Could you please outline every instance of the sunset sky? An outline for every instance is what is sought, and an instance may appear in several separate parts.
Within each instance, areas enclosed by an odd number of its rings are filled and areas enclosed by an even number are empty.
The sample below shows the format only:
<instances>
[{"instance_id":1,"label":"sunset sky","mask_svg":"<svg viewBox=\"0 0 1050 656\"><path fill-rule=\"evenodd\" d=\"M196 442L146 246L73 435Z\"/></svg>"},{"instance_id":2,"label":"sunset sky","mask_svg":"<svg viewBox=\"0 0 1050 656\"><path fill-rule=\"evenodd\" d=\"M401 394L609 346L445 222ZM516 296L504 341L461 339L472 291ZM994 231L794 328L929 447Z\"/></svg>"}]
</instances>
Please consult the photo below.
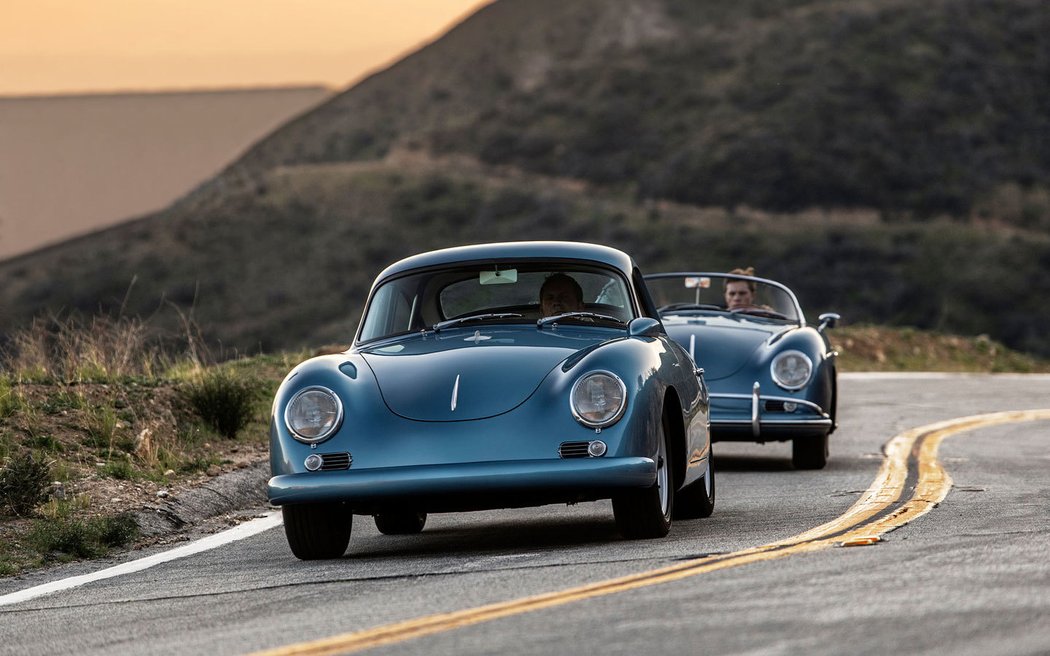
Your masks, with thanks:
<instances>
[{"instance_id":1,"label":"sunset sky","mask_svg":"<svg viewBox=\"0 0 1050 656\"><path fill-rule=\"evenodd\" d=\"M84 92L321 84L340 89L435 37L489 0L3 0L0 4L0 95L29 95Z\"/></svg>"}]
</instances>

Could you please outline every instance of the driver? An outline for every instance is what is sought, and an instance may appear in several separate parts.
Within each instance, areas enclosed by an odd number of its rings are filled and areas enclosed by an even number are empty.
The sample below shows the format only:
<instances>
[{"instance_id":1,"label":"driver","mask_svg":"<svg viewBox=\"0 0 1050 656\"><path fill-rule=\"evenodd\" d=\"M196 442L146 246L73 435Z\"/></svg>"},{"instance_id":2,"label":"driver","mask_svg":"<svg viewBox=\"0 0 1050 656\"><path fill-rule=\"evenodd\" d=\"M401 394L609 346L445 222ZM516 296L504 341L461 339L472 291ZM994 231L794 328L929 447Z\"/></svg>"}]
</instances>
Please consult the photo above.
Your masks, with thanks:
<instances>
[{"instance_id":1,"label":"driver","mask_svg":"<svg viewBox=\"0 0 1050 656\"><path fill-rule=\"evenodd\" d=\"M727 279L724 285L724 291L726 306L729 311L755 307L754 300L756 285L753 280ZM734 269L728 273L754 277L754 267L748 267L746 269L738 268Z\"/></svg>"},{"instance_id":2,"label":"driver","mask_svg":"<svg viewBox=\"0 0 1050 656\"><path fill-rule=\"evenodd\" d=\"M547 317L569 312L584 310L583 299L583 292L579 283L569 275L562 273L556 273L546 278L540 290L540 303L543 316Z\"/></svg>"}]
</instances>

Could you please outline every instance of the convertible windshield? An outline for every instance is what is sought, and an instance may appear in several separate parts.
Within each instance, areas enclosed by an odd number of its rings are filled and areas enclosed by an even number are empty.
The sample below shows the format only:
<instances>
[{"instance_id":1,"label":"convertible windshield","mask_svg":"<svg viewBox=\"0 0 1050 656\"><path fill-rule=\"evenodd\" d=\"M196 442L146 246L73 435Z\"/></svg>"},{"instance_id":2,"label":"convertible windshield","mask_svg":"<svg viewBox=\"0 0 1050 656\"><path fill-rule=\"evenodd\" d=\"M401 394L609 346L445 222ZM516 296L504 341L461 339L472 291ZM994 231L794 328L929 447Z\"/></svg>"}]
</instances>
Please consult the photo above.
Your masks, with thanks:
<instances>
[{"instance_id":1,"label":"convertible windshield","mask_svg":"<svg viewBox=\"0 0 1050 656\"><path fill-rule=\"evenodd\" d=\"M714 274L699 274L680 276L655 276L646 278L646 283L662 316L714 313L728 313L749 317L800 322L802 317L793 295L783 286L753 278L736 278Z\"/></svg>"},{"instance_id":2,"label":"convertible windshield","mask_svg":"<svg viewBox=\"0 0 1050 656\"><path fill-rule=\"evenodd\" d=\"M553 264L549 262L509 262L502 264L491 264L433 269L408 274L388 281L376 288L370 300L359 337L362 342L405 333L426 330L447 330L459 327L473 328L478 325L497 323L526 323L535 325L539 320L568 313L577 316L588 313L609 318L598 323L605 326L625 324L638 315L625 279L616 271L597 266Z\"/></svg>"}]
</instances>

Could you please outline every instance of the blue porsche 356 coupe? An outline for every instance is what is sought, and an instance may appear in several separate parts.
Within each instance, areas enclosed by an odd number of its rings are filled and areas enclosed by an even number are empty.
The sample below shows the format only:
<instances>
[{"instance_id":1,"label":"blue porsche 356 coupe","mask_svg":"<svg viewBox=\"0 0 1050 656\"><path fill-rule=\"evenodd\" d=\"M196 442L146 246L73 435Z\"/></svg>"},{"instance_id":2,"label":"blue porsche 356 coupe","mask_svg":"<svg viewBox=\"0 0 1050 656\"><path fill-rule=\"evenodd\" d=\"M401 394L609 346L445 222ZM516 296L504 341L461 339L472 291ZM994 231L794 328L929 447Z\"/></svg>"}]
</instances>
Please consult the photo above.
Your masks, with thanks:
<instances>
[{"instance_id":1,"label":"blue porsche 356 coupe","mask_svg":"<svg viewBox=\"0 0 1050 656\"><path fill-rule=\"evenodd\" d=\"M524 242L460 247L418 255L390 265L374 282L352 347L344 353L313 358L297 366L282 382L273 403L270 438L272 476L267 487L271 503L282 507L287 540L294 555L302 559L337 558L349 545L353 515L373 515L379 531L389 534L419 533L429 513L503 508L611 499L616 523L625 538L649 538L666 536L673 518L705 517L712 512L715 492L710 450L708 392L688 352L667 335L637 267L627 254L602 246L557 242Z\"/></svg>"},{"instance_id":2,"label":"blue porsche 356 coupe","mask_svg":"<svg viewBox=\"0 0 1050 656\"><path fill-rule=\"evenodd\" d=\"M688 350L703 370L711 388L711 428L713 441L792 441L792 464L799 469L822 469L827 463L829 434L835 429L837 393L836 356L825 334L841 318L834 312L820 315L818 327L809 326L794 294L786 286L774 281L746 275L715 273L660 273L645 277L668 333Z\"/></svg>"}]
</instances>

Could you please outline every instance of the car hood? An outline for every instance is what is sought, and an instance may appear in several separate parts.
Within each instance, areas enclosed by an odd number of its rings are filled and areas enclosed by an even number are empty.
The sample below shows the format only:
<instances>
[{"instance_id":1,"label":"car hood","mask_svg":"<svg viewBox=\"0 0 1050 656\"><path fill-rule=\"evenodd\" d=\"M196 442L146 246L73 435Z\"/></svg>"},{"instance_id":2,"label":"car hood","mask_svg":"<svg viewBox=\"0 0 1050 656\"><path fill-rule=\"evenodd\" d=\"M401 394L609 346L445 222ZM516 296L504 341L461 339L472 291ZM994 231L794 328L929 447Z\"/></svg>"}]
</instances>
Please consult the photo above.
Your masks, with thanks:
<instances>
[{"instance_id":1,"label":"car hood","mask_svg":"<svg viewBox=\"0 0 1050 656\"><path fill-rule=\"evenodd\" d=\"M734 318L712 317L680 318L673 317L663 319L669 335L686 349L690 349L691 338L695 345L693 354L698 365L705 370L705 379L709 382L733 376L750 363L758 363L767 344L777 341L787 333L796 329L796 325L770 324Z\"/></svg>"},{"instance_id":2,"label":"car hood","mask_svg":"<svg viewBox=\"0 0 1050 656\"><path fill-rule=\"evenodd\" d=\"M537 388L550 371L578 351L591 347L611 336L603 332L541 331L533 329L521 331L452 331L447 334L410 339L361 351L361 355L375 375L384 401L391 411L405 418L422 421L461 421L487 418L507 412L524 402Z\"/></svg>"}]
</instances>

